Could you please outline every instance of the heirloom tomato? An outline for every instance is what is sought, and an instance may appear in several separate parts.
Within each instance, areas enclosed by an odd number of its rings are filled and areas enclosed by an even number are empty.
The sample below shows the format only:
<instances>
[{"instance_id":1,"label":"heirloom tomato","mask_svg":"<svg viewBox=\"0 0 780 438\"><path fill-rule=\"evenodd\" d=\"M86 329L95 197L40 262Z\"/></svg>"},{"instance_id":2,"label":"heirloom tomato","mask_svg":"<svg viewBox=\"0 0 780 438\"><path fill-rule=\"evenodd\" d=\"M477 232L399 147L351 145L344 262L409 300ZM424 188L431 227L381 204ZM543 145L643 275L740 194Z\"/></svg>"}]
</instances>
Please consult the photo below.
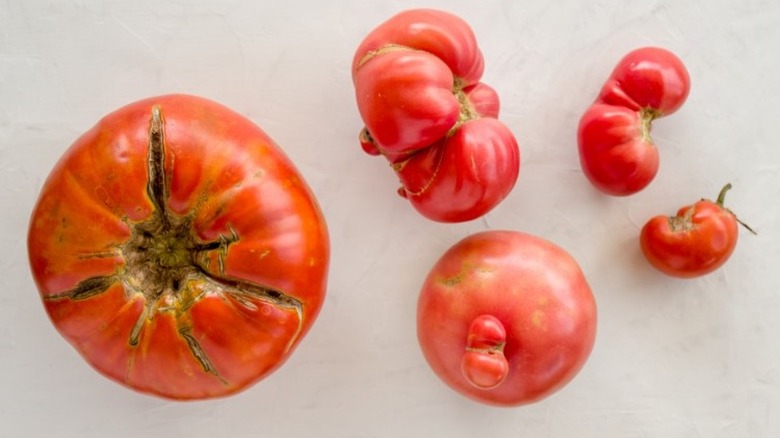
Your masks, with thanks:
<instances>
[{"instance_id":1,"label":"heirloom tomato","mask_svg":"<svg viewBox=\"0 0 780 438\"><path fill-rule=\"evenodd\" d=\"M659 165L658 151L650 135L653 120L673 113L681 107L689 94L690 84L688 72L679 58L667 50L656 47L644 47L628 53L618 64L602 88L595 102L586 111L579 122L578 139L580 162L585 175L596 188L610 195L623 196L635 193L646 187L656 176Z\"/></svg>"},{"instance_id":2,"label":"heirloom tomato","mask_svg":"<svg viewBox=\"0 0 780 438\"><path fill-rule=\"evenodd\" d=\"M418 303L417 328L418 339L424 356L435 373L454 390L472 399L488 404L502 406L522 405L540 400L561 388L577 374L589 356L595 341L597 317L595 300L584 275L576 261L563 249L541 238L514 231L486 231L469 236L452 246L432 268L422 287Z\"/></svg>"},{"instance_id":3,"label":"heirloom tomato","mask_svg":"<svg viewBox=\"0 0 780 438\"><path fill-rule=\"evenodd\" d=\"M136 102L109 114L76 141L54 167L42 189L30 222L28 245L30 265L46 310L55 327L96 370L113 380L138 391L172 399L201 399L228 395L245 388L273 371L287 359L311 326L324 300L329 259L327 227L313 194L293 164L260 128L236 113L216 103L195 96L169 95Z\"/></svg>"},{"instance_id":4,"label":"heirloom tomato","mask_svg":"<svg viewBox=\"0 0 780 438\"><path fill-rule=\"evenodd\" d=\"M640 234L640 244L643 253L650 264L662 272L671 276L683 278L691 278L701 276L716 270L728 260L735 249L738 237L738 223L753 233L752 229L737 218L734 213L724 206L725 196L732 184L727 184L721 191L715 202L703 199L691 205L680 208L675 217L657 216L649 220L643 227Z\"/></svg>"},{"instance_id":5,"label":"heirloom tomato","mask_svg":"<svg viewBox=\"0 0 780 438\"><path fill-rule=\"evenodd\" d=\"M415 9L399 13L370 32L358 47L352 63L352 73L358 109L365 125L360 135L361 146L368 154L384 156L396 173L402 185L398 193L409 201L424 217L441 222L460 222L475 219L487 213L505 198L514 186L519 173L520 157L518 144L512 132L498 119L499 101L496 91L480 81L484 68L484 60L471 27L461 19L447 12L427 9Z\"/></svg>"}]
</instances>

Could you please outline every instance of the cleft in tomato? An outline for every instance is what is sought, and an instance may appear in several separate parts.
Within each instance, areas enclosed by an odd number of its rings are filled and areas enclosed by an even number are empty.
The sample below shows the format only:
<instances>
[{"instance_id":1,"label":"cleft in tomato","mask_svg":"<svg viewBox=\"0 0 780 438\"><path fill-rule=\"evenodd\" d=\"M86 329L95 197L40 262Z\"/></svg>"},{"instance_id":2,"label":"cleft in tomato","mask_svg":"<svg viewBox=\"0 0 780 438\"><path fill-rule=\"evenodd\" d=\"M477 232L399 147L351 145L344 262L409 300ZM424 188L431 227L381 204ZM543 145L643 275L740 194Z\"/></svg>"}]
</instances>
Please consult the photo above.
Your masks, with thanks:
<instances>
[{"instance_id":1,"label":"cleft in tomato","mask_svg":"<svg viewBox=\"0 0 780 438\"><path fill-rule=\"evenodd\" d=\"M168 95L135 102L108 115L73 144L49 175L33 212L28 235L28 252L32 271L47 313L57 329L95 369L109 378L135 390L171 399L200 399L225 396L244 389L282 365L314 322L325 295L329 257L327 227L312 193L291 162L264 132L245 118L218 104L195 96Z\"/></svg>"}]
</instances>

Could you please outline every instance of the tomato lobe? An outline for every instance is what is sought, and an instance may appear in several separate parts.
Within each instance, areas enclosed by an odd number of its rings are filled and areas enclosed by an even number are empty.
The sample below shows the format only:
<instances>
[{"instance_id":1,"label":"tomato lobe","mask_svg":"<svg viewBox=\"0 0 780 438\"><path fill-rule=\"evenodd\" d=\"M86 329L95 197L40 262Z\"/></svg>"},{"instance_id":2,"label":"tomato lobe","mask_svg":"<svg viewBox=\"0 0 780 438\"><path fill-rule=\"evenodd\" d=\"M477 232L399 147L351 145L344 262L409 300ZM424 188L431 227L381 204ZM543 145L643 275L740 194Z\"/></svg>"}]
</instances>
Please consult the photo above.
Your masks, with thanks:
<instances>
[{"instance_id":1,"label":"tomato lobe","mask_svg":"<svg viewBox=\"0 0 780 438\"><path fill-rule=\"evenodd\" d=\"M469 328L466 344L466 350L463 357L462 366L463 374L470 383L479 388L486 389L498 386L506 377L508 373L508 362L503 352L506 341L506 332L502 323L495 317L491 315L481 315L473 320Z\"/></svg>"}]
</instances>

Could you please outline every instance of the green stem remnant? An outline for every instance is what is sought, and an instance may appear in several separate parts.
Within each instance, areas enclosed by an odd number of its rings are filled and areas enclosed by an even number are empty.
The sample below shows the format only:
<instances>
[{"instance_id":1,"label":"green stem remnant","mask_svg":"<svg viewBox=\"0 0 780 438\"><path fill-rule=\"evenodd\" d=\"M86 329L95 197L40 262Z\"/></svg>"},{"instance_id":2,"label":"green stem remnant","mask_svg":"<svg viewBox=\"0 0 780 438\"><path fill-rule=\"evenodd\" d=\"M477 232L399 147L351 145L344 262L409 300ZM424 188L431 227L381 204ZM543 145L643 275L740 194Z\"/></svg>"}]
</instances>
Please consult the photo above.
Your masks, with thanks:
<instances>
[{"instance_id":1,"label":"green stem remnant","mask_svg":"<svg viewBox=\"0 0 780 438\"><path fill-rule=\"evenodd\" d=\"M639 114L641 122L641 131L643 140L649 143L653 142L651 137L652 123L655 119L659 118L661 115L660 111L650 108L644 108L640 110Z\"/></svg>"},{"instance_id":2,"label":"green stem remnant","mask_svg":"<svg viewBox=\"0 0 780 438\"><path fill-rule=\"evenodd\" d=\"M752 234L757 235L757 234L752 228L742 221L730 210L725 207L725 198L727 193L732 187L732 183L727 183L720 191L716 201L717 205L732 214L737 222Z\"/></svg>"}]
</instances>

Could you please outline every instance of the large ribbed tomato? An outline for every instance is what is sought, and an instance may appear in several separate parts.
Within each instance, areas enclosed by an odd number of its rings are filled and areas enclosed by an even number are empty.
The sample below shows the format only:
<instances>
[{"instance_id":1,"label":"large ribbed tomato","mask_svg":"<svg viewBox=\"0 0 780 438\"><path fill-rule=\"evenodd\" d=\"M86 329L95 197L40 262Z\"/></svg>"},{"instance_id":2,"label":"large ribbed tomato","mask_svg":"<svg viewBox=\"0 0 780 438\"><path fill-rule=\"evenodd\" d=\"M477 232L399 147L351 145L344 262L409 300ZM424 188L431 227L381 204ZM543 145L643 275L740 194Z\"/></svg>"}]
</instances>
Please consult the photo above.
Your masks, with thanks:
<instances>
[{"instance_id":1,"label":"large ribbed tomato","mask_svg":"<svg viewBox=\"0 0 780 438\"><path fill-rule=\"evenodd\" d=\"M519 147L512 131L498 119L499 99L495 90L480 81L484 70L484 61L473 31L465 21L447 12L429 9L410 9L395 15L371 31L360 44L353 59L352 72L358 109L365 125L360 137L363 149L370 154L384 156L393 168L402 185L398 193L405 198L426 218L443 222L461 222L475 219L487 213L499 204L513 188L518 177L520 162Z\"/></svg>"},{"instance_id":2,"label":"large ribbed tomato","mask_svg":"<svg viewBox=\"0 0 780 438\"><path fill-rule=\"evenodd\" d=\"M329 243L325 221L310 189L292 163L263 131L244 117L214 102L193 96L171 95L135 102L108 115L70 147L47 178L31 218L28 240L30 265L45 307L54 325L91 365L106 376L133 389L172 399L197 399L224 396L245 388L281 365L307 332L321 307L325 295L329 257Z\"/></svg>"}]
</instances>

